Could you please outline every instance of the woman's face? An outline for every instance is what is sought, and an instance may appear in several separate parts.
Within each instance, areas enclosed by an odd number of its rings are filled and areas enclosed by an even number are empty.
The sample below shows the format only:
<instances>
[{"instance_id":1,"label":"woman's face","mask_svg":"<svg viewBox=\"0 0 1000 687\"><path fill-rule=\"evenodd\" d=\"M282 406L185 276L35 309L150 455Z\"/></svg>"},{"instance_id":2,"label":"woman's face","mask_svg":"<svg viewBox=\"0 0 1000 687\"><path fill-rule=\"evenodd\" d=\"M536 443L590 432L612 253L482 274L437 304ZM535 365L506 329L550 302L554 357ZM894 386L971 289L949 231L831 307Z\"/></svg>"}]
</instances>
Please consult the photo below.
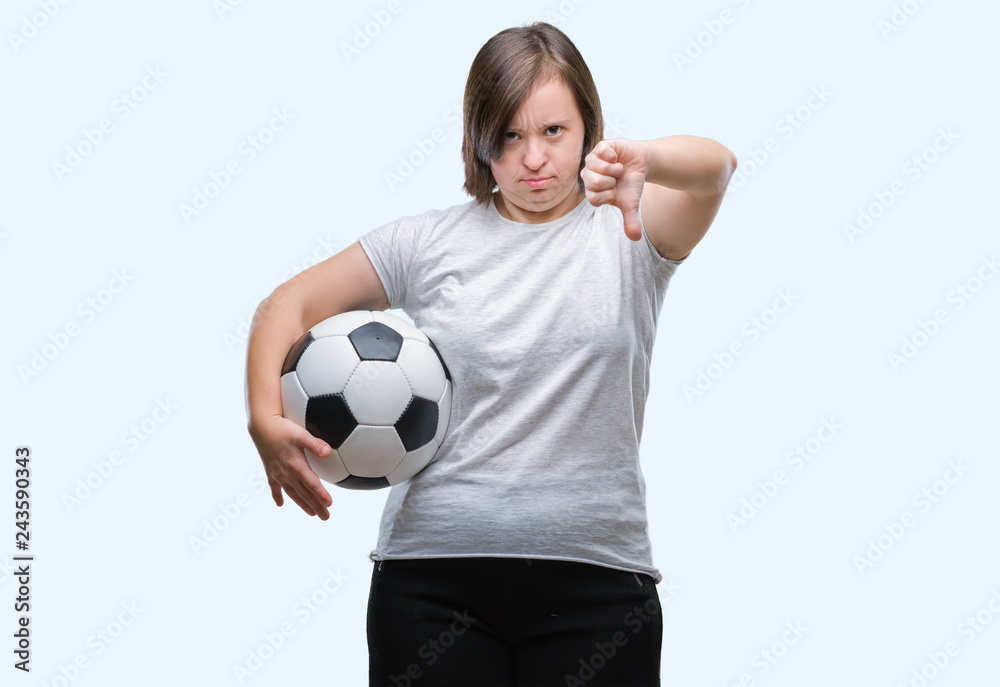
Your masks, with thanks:
<instances>
[{"instance_id":1,"label":"woman's face","mask_svg":"<svg viewBox=\"0 0 1000 687\"><path fill-rule=\"evenodd\" d=\"M502 198L495 199L500 213L509 219L525 223L538 223L550 221L564 215L578 205L585 195L579 188L579 166L583 154L584 126L571 91L560 78L556 78L536 87L524 101L504 135L503 153L500 160L491 162L491 168ZM528 183L537 178L545 179L543 183Z\"/></svg>"}]
</instances>

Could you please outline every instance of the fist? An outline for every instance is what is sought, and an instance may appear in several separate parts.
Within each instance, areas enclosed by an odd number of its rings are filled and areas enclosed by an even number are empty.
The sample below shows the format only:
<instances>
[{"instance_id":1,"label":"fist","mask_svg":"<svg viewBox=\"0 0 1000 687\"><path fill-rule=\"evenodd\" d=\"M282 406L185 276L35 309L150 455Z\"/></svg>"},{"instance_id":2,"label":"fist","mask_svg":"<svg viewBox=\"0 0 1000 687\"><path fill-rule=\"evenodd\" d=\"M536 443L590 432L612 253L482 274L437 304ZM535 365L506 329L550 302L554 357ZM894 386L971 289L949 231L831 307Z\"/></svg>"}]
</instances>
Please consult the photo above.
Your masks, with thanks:
<instances>
[{"instance_id":1,"label":"fist","mask_svg":"<svg viewBox=\"0 0 1000 687\"><path fill-rule=\"evenodd\" d=\"M580 173L588 200L595 206L610 204L620 209L624 219L624 229L627 237L635 242L642 238L639 214L639 206L648 167L648 151L641 143L620 138L604 140L598 143L585 159L585 167Z\"/></svg>"}]
</instances>

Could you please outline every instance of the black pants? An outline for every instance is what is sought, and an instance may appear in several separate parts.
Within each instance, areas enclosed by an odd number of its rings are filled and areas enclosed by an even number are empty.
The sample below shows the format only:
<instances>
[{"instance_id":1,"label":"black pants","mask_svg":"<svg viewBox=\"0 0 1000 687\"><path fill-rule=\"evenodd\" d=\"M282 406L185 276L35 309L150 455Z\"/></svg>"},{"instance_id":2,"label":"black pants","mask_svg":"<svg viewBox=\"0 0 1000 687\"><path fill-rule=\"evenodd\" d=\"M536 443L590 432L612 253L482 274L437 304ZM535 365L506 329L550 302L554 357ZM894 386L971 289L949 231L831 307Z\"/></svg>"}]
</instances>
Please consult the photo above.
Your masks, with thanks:
<instances>
[{"instance_id":1,"label":"black pants","mask_svg":"<svg viewBox=\"0 0 1000 687\"><path fill-rule=\"evenodd\" d=\"M662 617L656 586L650 576L585 563L519 558L483 558L392 559L374 564L367 615L370 687L659 687Z\"/></svg>"}]
</instances>

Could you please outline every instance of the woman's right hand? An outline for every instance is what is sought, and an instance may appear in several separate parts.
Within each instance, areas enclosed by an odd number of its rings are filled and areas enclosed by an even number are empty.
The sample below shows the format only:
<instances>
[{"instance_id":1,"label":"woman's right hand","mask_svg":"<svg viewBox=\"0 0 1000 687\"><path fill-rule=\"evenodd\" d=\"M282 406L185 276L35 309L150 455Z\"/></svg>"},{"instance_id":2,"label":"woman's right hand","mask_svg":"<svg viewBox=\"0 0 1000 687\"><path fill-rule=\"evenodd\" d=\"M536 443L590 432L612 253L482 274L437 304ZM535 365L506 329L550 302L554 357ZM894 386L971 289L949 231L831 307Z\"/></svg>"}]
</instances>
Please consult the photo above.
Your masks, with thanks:
<instances>
[{"instance_id":1,"label":"woman's right hand","mask_svg":"<svg viewBox=\"0 0 1000 687\"><path fill-rule=\"evenodd\" d=\"M309 515L319 515L321 520L329 519L328 507L332 504L332 498L307 460L304 449L308 449L321 459L329 456L332 450L328 444L292 421L280 415L276 415L265 420L250 423L248 429L263 463L274 501L278 507L283 505L282 488Z\"/></svg>"}]
</instances>

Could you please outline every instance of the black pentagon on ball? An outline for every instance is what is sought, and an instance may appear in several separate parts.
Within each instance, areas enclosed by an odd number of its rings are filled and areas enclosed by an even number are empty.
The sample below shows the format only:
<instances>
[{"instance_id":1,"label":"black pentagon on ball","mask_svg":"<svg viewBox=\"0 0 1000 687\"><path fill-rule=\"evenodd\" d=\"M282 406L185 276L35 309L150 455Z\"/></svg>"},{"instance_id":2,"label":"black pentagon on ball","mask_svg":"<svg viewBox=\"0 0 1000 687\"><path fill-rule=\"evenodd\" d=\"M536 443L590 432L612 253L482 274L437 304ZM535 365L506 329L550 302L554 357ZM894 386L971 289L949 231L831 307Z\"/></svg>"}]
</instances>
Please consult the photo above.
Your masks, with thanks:
<instances>
[{"instance_id":1,"label":"black pentagon on ball","mask_svg":"<svg viewBox=\"0 0 1000 687\"><path fill-rule=\"evenodd\" d=\"M335 484L341 487L357 490L373 490L391 486L386 477L371 478L351 475Z\"/></svg>"},{"instance_id":2,"label":"black pentagon on ball","mask_svg":"<svg viewBox=\"0 0 1000 687\"><path fill-rule=\"evenodd\" d=\"M414 396L406 409L394 425L406 451L411 451L421 447L428 443L435 435L438 423L438 403L420 397Z\"/></svg>"},{"instance_id":3,"label":"black pentagon on ball","mask_svg":"<svg viewBox=\"0 0 1000 687\"><path fill-rule=\"evenodd\" d=\"M370 322L355 329L348 336L361 360L373 360L396 361L402 345L403 337L393 329L380 322Z\"/></svg>"},{"instance_id":4,"label":"black pentagon on ball","mask_svg":"<svg viewBox=\"0 0 1000 687\"><path fill-rule=\"evenodd\" d=\"M291 371L295 370L298 362L307 347L312 343L314 339L310 331L306 331L293 345L290 349L284 360L281 372L282 376Z\"/></svg>"},{"instance_id":5,"label":"black pentagon on ball","mask_svg":"<svg viewBox=\"0 0 1000 687\"><path fill-rule=\"evenodd\" d=\"M452 380L450 372L441 355L434 343L428 338L429 344L437 356L444 370L447 380L451 381Z\"/></svg>"},{"instance_id":6,"label":"black pentagon on ball","mask_svg":"<svg viewBox=\"0 0 1000 687\"><path fill-rule=\"evenodd\" d=\"M328 394L309 398L306 406L305 421L305 427L310 433L326 442L334 449L339 448L358 425L342 394Z\"/></svg>"}]
</instances>

